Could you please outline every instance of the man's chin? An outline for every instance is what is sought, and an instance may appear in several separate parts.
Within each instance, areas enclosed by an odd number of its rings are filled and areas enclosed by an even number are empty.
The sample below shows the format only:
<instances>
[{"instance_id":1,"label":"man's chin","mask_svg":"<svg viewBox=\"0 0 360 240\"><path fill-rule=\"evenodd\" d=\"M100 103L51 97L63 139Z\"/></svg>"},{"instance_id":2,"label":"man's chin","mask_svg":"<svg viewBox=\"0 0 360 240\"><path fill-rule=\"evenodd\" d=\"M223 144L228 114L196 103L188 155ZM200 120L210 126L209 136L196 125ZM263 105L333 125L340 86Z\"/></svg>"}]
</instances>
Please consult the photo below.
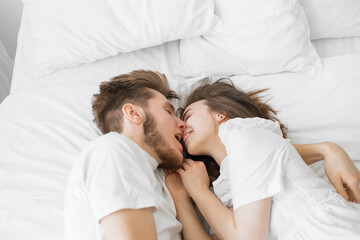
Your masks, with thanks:
<instances>
[{"instance_id":1,"label":"man's chin","mask_svg":"<svg viewBox=\"0 0 360 240\"><path fill-rule=\"evenodd\" d=\"M178 153L176 157L173 156L172 158L166 158L160 165L159 163L159 167L174 170L176 170L182 167L184 159L182 153L176 152Z\"/></svg>"}]
</instances>

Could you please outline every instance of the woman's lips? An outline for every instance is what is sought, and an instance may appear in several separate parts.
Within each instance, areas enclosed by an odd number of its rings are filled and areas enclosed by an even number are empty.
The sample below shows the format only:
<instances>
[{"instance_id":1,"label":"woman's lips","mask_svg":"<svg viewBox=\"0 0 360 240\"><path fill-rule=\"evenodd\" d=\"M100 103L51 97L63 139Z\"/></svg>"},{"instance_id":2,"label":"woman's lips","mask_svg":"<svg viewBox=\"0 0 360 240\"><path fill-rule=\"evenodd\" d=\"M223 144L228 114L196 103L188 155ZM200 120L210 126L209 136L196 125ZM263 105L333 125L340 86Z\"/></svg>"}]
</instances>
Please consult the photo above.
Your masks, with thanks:
<instances>
[{"instance_id":1,"label":"woman's lips","mask_svg":"<svg viewBox=\"0 0 360 240\"><path fill-rule=\"evenodd\" d=\"M184 135L183 140L185 144L186 142L186 141L192 132L191 130L190 132L189 132L185 134Z\"/></svg>"}]
</instances>

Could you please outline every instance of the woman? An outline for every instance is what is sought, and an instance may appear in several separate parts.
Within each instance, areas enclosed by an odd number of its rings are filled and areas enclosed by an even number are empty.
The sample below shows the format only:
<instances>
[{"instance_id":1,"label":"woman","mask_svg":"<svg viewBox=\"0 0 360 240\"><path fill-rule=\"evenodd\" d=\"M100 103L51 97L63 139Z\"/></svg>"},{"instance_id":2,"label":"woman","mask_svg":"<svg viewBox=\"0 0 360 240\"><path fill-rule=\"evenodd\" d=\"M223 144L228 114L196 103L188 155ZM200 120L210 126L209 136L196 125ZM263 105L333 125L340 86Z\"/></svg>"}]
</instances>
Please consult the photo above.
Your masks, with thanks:
<instances>
[{"instance_id":1,"label":"woman","mask_svg":"<svg viewBox=\"0 0 360 240\"><path fill-rule=\"evenodd\" d=\"M348 202L333 190L306 165L292 145L285 139L286 129L274 115L275 111L268 105L261 102L257 95L260 91L247 94L235 88L232 83L227 83L221 80L211 84L207 80L190 94L186 102L186 108L183 115L187 128L182 139L189 154L194 155L206 155L212 157L220 168L220 176L212 183L216 197L209 189L209 178L204 164L187 159L182 169L177 171L187 192L196 204L216 235L221 239L300 239L305 240L318 239L360 239L360 205ZM176 205L180 220L189 212L194 212L185 204L189 200L176 176L172 175L173 180L167 181ZM196 223L183 222L185 235L189 236ZM350 196L358 199L360 196Z\"/></svg>"}]
</instances>

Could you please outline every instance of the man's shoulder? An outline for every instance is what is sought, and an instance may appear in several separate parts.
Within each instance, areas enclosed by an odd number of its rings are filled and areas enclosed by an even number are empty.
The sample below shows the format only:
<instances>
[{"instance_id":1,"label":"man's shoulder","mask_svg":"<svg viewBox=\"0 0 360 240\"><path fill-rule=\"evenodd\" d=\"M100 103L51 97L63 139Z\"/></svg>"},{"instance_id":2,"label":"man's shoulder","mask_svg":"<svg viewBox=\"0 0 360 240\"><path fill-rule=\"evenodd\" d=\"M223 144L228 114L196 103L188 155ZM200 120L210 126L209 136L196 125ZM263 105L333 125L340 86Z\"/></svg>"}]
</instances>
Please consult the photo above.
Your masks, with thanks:
<instances>
[{"instance_id":1,"label":"man's shoulder","mask_svg":"<svg viewBox=\"0 0 360 240\"><path fill-rule=\"evenodd\" d=\"M114 142L119 142L128 143L132 141L124 135L116 132L109 132L109 133L102 135L92 141L91 144L100 144L104 143L108 144L108 143L110 144Z\"/></svg>"},{"instance_id":2,"label":"man's shoulder","mask_svg":"<svg viewBox=\"0 0 360 240\"><path fill-rule=\"evenodd\" d=\"M110 132L95 139L88 144L81 152L78 156L78 161L85 163L95 162L100 163L106 161L111 161L116 160L117 163L123 162L134 161L136 162L140 160L139 158L141 158L139 154L140 150L138 146L132 141L124 135L114 132Z\"/></svg>"},{"instance_id":3,"label":"man's shoulder","mask_svg":"<svg viewBox=\"0 0 360 240\"><path fill-rule=\"evenodd\" d=\"M101 149L105 147L107 149L119 148L125 151L132 150L130 149L136 150L137 148L136 144L127 137L126 136L116 132L109 132L109 133L102 135L90 142L88 146L83 149L83 151L91 151L99 148Z\"/></svg>"}]
</instances>

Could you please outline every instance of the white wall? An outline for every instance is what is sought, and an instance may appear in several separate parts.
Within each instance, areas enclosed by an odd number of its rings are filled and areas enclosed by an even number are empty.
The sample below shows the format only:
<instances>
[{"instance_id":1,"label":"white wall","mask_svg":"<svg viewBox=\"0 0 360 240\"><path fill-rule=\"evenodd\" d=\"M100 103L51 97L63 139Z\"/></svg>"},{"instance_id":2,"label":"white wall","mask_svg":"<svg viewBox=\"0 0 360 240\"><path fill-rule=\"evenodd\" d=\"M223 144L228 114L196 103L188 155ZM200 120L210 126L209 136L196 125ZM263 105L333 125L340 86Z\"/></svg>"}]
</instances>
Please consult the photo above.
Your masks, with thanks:
<instances>
[{"instance_id":1,"label":"white wall","mask_svg":"<svg viewBox=\"0 0 360 240\"><path fill-rule=\"evenodd\" d=\"M0 41L2 42L6 49L10 58L14 60L15 55L16 51L17 41L17 35L19 30L23 5L22 0L0 0Z\"/></svg>"}]
</instances>

